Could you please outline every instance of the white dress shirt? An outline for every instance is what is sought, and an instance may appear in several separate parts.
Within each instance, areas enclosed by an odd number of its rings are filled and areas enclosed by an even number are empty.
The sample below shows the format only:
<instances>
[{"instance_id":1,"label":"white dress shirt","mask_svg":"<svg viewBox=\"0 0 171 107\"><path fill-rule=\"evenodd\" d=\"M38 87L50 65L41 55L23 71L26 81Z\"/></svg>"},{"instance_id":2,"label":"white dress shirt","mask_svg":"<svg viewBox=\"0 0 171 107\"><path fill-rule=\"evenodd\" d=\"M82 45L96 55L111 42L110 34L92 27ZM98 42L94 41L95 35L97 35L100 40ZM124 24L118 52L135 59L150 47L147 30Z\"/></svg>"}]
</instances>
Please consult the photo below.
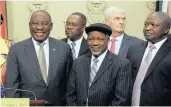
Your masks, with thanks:
<instances>
[{"instance_id":1,"label":"white dress shirt","mask_svg":"<svg viewBox=\"0 0 171 107\"><path fill-rule=\"evenodd\" d=\"M138 71L136 79L134 85L132 99L132 104L130 105L135 106L139 106L141 93L141 85L144 80L143 80L148 70L148 67L146 71L146 68L143 68L144 64L144 61L150 49L150 47L152 44L153 43L149 42L148 43L147 47L143 56L143 59L142 59L140 67ZM166 40L168 38L166 38L162 40L161 41L154 44L153 45L155 46L152 51L151 50L152 54L150 58L151 61L151 63L154 58L156 54L162 45ZM145 71L142 71L142 69L145 69ZM150 66L150 61L149 64ZM146 63L148 63L147 61ZM146 66L148 66L147 64Z\"/></svg>"},{"instance_id":2,"label":"white dress shirt","mask_svg":"<svg viewBox=\"0 0 171 107\"><path fill-rule=\"evenodd\" d=\"M83 35L81 38L73 42L77 45L74 46L76 57L77 59L78 57L81 45L83 39ZM71 46L72 41L69 39L68 38L67 42L70 46L72 50L72 44Z\"/></svg>"},{"instance_id":3,"label":"white dress shirt","mask_svg":"<svg viewBox=\"0 0 171 107\"><path fill-rule=\"evenodd\" d=\"M153 49L152 54L152 61L154 57L162 45L166 40L168 38L166 38L154 44L154 46L157 48ZM153 43L149 42L148 43L147 47L143 56L143 59L141 63L142 63L150 48L148 47Z\"/></svg>"},{"instance_id":4,"label":"white dress shirt","mask_svg":"<svg viewBox=\"0 0 171 107\"><path fill-rule=\"evenodd\" d=\"M45 43L43 47L46 59L47 73L48 76L49 64L49 39L48 38L43 42ZM32 38L32 39L35 49L37 57L38 59L38 55L40 46L39 46L37 41Z\"/></svg>"},{"instance_id":5,"label":"white dress shirt","mask_svg":"<svg viewBox=\"0 0 171 107\"><path fill-rule=\"evenodd\" d=\"M115 52L114 50L115 54L117 54L118 55L122 42L124 34L125 33L121 34L121 35L116 37L115 40L116 40L115 43ZM113 38L111 34L110 39L108 46L109 51L110 50L112 43L112 38Z\"/></svg>"}]
</instances>

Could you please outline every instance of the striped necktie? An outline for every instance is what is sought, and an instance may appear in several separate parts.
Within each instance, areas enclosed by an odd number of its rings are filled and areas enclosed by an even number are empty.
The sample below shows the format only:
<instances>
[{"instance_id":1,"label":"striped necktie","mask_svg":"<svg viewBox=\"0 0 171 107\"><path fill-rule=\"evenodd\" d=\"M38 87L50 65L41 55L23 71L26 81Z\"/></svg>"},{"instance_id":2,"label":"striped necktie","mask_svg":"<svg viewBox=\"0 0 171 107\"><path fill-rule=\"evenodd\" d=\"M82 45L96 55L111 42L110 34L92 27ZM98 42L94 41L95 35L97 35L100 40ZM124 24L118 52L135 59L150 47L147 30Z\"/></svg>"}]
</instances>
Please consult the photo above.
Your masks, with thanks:
<instances>
[{"instance_id":1,"label":"striped necktie","mask_svg":"<svg viewBox=\"0 0 171 107\"><path fill-rule=\"evenodd\" d=\"M74 46L75 47L76 46L75 42L73 42L71 43L71 47L73 58L73 60L76 59L76 54Z\"/></svg>"},{"instance_id":2,"label":"striped necktie","mask_svg":"<svg viewBox=\"0 0 171 107\"><path fill-rule=\"evenodd\" d=\"M98 68L97 63L100 61L96 58L92 61L94 62L91 68L90 76L89 85L90 87L96 75L97 71L97 66Z\"/></svg>"}]
</instances>

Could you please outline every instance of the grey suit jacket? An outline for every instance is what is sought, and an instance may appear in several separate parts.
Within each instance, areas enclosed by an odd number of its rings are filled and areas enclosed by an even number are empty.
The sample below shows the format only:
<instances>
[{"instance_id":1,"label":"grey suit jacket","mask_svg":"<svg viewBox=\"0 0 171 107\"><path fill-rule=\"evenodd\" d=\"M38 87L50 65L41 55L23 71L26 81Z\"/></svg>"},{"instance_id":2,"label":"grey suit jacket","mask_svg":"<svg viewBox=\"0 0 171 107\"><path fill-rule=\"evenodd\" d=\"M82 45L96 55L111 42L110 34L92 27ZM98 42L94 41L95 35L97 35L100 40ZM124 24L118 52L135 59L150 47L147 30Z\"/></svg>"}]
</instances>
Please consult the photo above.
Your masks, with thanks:
<instances>
[{"instance_id":1,"label":"grey suit jacket","mask_svg":"<svg viewBox=\"0 0 171 107\"><path fill-rule=\"evenodd\" d=\"M167 40L165 41L156 54L149 67L146 74L142 84L141 87L140 106L171 106L171 35L169 35ZM131 46L128 52L127 58L131 61L132 65L133 73L133 83L135 82L136 76L138 72L140 66L144 53L147 46L147 42L145 42L139 45Z\"/></svg>"},{"instance_id":2,"label":"grey suit jacket","mask_svg":"<svg viewBox=\"0 0 171 107\"><path fill-rule=\"evenodd\" d=\"M78 57L82 55L84 55L90 53L90 51L87 44L87 41L84 37L81 43L81 46L79 52ZM65 42L67 43L67 40L69 39L65 38L61 40Z\"/></svg>"},{"instance_id":3,"label":"grey suit jacket","mask_svg":"<svg viewBox=\"0 0 171 107\"><path fill-rule=\"evenodd\" d=\"M6 84L5 87L8 88L20 89L32 91L36 96L38 100L45 100L50 102L54 105L63 105L65 104L66 84L71 66L72 62L72 54L69 45L59 40L54 39L49 37L49 67L47 84L44 82L40 69L34 46L32 41L31 38L28 39L21 42L17 43L11 47L8 55L7 62L6 80ZM34 98L33 94L32 94L28 92L23 92L12 90L6 90L6 97L27 97L33 100Z\"/></svg>"},{"instance_id":4,"label":"grey suit jacket","mask_svg":"<svg viewBox=\"0 0 171 107\"><path fill-rule=\"evenodd\" d=\"M84 55L75 60L70 74L68 87L67 90L67 105L71 106L74 105L85 106L87 102L87 97L88 99L88 105L91 106L107 106L112 105L114 106L129 105L128 103L132 85L131 84L131 66L129 61L111 53L111 52L108 51L95 77L94 81L90 87L89 88L90 68L91 58L91 54Z\"/></svg>"},{"instance_id":5,"label":"grey suit jacket","mask_svg":"<svg viewBox=\"0 0 171 107\"><path fill-rule=\"evenodd\" d=\"M118 55L123 56L121 57L126 57L128 50L128 48L132 45L140 44L144 41L136 37L130 36L126 34L124 34L120 49Z\"/></svg>"}]
</instances>

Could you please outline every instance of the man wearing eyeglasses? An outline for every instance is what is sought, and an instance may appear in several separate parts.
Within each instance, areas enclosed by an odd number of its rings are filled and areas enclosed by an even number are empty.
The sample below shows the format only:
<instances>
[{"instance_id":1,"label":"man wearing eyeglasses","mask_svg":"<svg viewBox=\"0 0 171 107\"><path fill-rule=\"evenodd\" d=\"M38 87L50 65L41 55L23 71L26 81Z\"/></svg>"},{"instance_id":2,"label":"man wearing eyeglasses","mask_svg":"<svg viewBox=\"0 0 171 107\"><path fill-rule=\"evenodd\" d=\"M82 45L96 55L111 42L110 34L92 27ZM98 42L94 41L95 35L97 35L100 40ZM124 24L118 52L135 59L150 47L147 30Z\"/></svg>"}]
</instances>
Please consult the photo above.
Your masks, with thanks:
<instances>
[{"instance_id":1,"label":"man wearing eyeglasses","mask_svg":"<svg viewBox=\"0 0 171 107\"><path fill-rule=\"evenodd\" d=\"M67 21L65 23L65 33L67 37L67 38L62 39L62 41L67 42L70 46L72 51L73 59L75 59L82 55L86 54L90 51L89 50L87 43L87 40L83 37L83 33L86 27L86 24L87 20L85 15L79 12L75 12L68 16Z\"/></svg>"}]
</instances>

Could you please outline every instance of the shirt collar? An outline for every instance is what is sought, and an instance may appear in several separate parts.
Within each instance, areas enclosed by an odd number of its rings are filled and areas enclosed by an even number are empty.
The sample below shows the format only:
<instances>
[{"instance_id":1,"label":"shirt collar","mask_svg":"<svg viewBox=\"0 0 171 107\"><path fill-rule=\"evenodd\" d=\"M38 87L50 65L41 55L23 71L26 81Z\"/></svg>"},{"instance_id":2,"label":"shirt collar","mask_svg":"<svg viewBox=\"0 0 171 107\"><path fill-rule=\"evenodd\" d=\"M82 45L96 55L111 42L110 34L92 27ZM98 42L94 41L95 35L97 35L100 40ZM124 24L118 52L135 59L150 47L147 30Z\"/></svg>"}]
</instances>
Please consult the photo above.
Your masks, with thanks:
<instances>
[{"instance_id":1,"label":"shirt collar","mask_svg":"<svg viewBox=\"0 0 171 107\"><path fill-rule=\"evenodd\" d=\"M83 35L81 38L75 41L74 42L76 45L79 44L81 44L83 37ZM71 41L69 38L68 40L68 44L70 44L74 41Z\"/></svg>"},{"instance_id":2,"label":"shirt collar","mask_svg":"<svg viewBox=\"0 0 171 107\"><path fill-rule=\"evenodd\" d=\"M105 52L104 52L98 57L97 57L99 61L103 61L103 60L107 53L108 49L106 49ZM93 61L96 57L93 55L92 56L91 61Z\"/></svg>"},{"instance_id":3,"label":"shirt collar","mask_svg":"<svg viewBox=\"0 0 171 107\"><path fill-rule=\"evenodd\" d=\"M167 36L166 38L154 44L154 46L155 46L158 51L159 49L162 45L167 39ZM148 43L148 47L147 45L148 49L151 44L152 44L149 40Z\"/></svg>"},{"instance_id":4,"label":"shirt collar","mask_svg":"<svg viewBox=\"0 0 171 107\"><path fill-rule=\"evenodd\" d=\"M116 37L116 39L115 37L116 41L120 41L118 42L122 41L124 34L123 32L121 35ZM110 40L112 40L113 36L112 38L112 34L110 37Z\"/></svg>"},{"instance_id":5,"label":"shirt collar","mask_svg":"<svg viewBox=\"0 0 171 107\"><path fill-rule=\"evenodd\" d=\"M38 43L32 36L32 39L34 46L38 44ZM49 45L49 38L48 38L43 42L47 45Z\"/></svg>"}]
</instances>

